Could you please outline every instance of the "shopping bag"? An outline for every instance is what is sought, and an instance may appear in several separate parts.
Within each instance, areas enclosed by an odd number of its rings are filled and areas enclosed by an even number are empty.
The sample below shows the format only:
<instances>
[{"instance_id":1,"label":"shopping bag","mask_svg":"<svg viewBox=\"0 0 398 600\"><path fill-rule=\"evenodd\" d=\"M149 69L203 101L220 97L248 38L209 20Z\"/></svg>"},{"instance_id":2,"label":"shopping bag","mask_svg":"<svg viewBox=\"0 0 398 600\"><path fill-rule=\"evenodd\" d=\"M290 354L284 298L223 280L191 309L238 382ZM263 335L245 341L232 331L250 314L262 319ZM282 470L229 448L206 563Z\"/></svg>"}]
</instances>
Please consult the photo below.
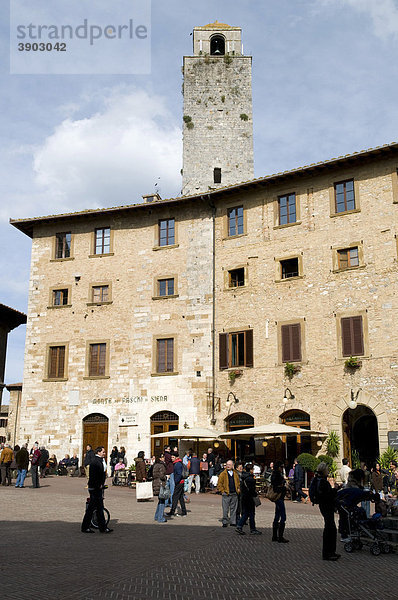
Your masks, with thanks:
<instances>
[{"instance_id":1,"label":"shopping bag","mask_svg":"<svg viewBox=\"0 0 398 600\"><path fill-rule=\"evenodd\" d=\"M137 501L140 500L145 500L152 499L153 495L152 482L137 482L136 485L136 497Z\"/></svg>"}]
</instances>

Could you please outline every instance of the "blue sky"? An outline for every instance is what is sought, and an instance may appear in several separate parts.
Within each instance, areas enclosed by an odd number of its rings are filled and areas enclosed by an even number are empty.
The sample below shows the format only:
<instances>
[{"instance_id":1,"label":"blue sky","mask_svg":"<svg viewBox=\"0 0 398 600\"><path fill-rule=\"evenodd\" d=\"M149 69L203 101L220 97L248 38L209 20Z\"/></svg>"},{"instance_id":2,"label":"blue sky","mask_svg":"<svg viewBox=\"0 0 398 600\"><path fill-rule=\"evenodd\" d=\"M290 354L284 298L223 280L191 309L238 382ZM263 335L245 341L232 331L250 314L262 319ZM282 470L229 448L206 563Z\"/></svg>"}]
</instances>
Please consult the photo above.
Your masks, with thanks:
<instances>
[{"instance_id":1,"label":"blue sky","mask_svg":"<svg viewBox=\"0 0 398 600\"><path fill-rule=\"evenodd\" d=\"M158 181L162 197L177 196L181 188L182 126L181 68L183 55L192 53L192 28L217 20L242 27L245 54L253 55L253 102L255 173L257 177L398 140L398 62L398 0L250 0L229 1L152 0L152 69L149 75L9 75L9 15L7 1L0 6L0 128L2 142L0 148L0 301L26 313L31 241L8 224L8 219L137 202ZM25 328L21 327L10 334L6 373L7 383L22 381Z\"/></svg>"}]
</instances>

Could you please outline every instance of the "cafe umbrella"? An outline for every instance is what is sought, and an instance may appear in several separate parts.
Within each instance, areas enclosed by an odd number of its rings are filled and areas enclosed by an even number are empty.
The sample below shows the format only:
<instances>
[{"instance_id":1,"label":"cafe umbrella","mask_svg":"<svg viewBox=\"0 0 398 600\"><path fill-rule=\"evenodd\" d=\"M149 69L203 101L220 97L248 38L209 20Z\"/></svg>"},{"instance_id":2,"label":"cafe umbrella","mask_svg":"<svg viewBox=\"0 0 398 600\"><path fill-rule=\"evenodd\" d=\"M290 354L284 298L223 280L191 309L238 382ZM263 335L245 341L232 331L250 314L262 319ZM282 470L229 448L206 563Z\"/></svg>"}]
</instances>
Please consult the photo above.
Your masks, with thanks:
<instances>
[{"instance_id":1,"label":"cafe umbrella","mask_svg":"<svg viewBox=\"0 0 398 600\"><path fill-rule=\"evenodd\" d=\"M182 440L191 440L196 441L197 451L199 451L199 440L208 440L210 441L218 439L220 436L221 432L202 427L194 427L192 428L185 428L151 435L151 438L167 438L171 437Z\"/></svg>"}]
</instances>

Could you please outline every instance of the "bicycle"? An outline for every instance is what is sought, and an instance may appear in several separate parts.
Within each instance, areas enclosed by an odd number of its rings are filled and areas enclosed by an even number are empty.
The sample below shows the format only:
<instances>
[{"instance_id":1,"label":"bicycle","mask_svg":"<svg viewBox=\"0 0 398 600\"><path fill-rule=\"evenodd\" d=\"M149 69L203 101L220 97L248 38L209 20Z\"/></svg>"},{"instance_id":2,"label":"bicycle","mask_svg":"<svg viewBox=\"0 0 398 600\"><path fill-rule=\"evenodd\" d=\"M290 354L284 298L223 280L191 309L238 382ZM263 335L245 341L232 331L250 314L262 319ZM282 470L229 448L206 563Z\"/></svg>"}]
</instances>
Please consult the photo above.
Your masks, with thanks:
<instances>
[{"instance_id":1,"label":"bicycle","mask_svg":"<svg viewBox=\"0 0 398 600\"><path fill-rule=\"evenodd\" d=\"M97 510L95 509L92 516L91 521L91 526L96 529L98 529L98 527ZM104 510L104 514L106 527L108 527L108 526L110 519L110 513L108 509L104 507L103 512ZM86 500L86 512L90 501L90 497L89 496ZM104 499L104 490L108 488L108 486L104 486L102 495Z\"/></svg>"}]
</instances>

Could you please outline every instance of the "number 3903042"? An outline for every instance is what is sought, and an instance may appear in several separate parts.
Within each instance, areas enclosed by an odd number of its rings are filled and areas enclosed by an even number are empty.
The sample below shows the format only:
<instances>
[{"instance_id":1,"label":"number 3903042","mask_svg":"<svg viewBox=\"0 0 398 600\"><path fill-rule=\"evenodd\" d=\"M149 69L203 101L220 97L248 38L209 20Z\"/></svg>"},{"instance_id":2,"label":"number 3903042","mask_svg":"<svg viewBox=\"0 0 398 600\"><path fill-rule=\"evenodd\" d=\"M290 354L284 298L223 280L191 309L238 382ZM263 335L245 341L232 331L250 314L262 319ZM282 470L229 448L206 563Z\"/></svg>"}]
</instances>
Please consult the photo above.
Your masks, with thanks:
<instances>
[{"instance_id":1,"label":"number 3903042","mask_svg":"<svg viewBox=\"0 0 398 600\"><path fill-rule=\"evenodd\" d=\"M42 42L40 43L18 43L18 51L41 51L39 52L48 51L66 51L66 43L60 43L58 42L54 44L49 42L47 43Z\"/></svg>"}]
</instances>

